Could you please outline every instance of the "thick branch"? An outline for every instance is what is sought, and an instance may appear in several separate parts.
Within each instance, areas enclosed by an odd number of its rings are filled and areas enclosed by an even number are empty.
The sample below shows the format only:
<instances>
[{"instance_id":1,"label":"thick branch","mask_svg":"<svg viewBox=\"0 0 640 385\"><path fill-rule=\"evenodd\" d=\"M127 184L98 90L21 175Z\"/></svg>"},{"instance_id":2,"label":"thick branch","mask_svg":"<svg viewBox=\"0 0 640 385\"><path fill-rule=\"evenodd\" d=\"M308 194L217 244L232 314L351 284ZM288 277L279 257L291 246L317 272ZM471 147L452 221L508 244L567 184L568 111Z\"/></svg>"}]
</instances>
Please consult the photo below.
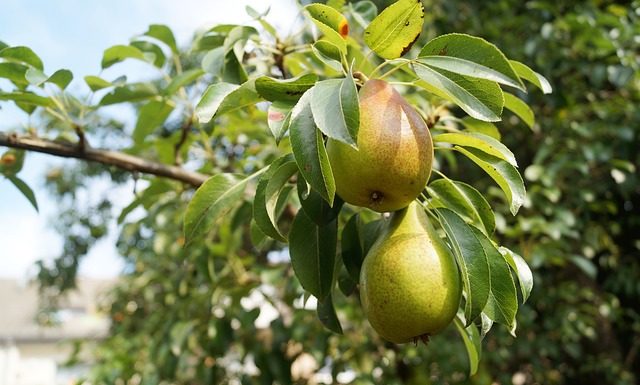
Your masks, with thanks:
<instances>
[{"instance_id":1,"label":"thick branch","mask_svg":"<svg viewBox=\"0 0 640 385\"><path fill-rule=\"evenodd\" d=\"M9 134L0 132L0 146L22 149L64 157L96 162L117 167L124 170L151 174L183 182L196 187L200 186L208 177L203 174L186 170L182 168L149 161L138 157L119 152L89 148L91 147L80 148L76 145L58 142L25 135Z\"/></svg>"}]
</instances>

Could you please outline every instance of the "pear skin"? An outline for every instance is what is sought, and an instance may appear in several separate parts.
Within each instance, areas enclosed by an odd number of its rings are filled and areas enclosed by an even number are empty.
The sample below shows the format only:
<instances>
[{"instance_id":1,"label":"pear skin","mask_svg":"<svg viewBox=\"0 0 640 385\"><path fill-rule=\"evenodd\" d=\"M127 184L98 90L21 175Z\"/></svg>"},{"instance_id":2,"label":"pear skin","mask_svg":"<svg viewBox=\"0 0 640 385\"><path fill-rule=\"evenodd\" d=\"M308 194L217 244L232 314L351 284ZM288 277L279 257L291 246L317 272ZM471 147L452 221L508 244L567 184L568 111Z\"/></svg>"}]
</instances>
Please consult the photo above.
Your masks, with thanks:
<instances>
[{"instance_id":1,"label":"pear skin","mask_svg":"<svg viewBox=\"0 0 640 385\"><path fill-rule=\"evenodd\" d=\"M453 255L440 238L419 203L413 202L406 209L394 213L386 230L376 242L366 256L362 266L360 278L360 295L363 308L371 325L381 337L388 341L399 344L414 341L418 339L426 340L430 336L442 331L452 320L456 314L461 298L461 283L458 269Z\"/></svg>"},{"instance_id":2,"label":"pear skin","mask_svg":"<svg viewBox=\"0 0 640 385\"><path fill-rule=\"evenodd\" d=\"M386 81L373 79L366 82L359 92L360 123L357 139L357 149L336 140L329 139L326 146L329 159L331 163L335 180L337 194L346 202L381 212L395 211L405 207L421 193L430 175L433 157L433 143L428 127L418 112Z\"/></svg>"}]
</instances>

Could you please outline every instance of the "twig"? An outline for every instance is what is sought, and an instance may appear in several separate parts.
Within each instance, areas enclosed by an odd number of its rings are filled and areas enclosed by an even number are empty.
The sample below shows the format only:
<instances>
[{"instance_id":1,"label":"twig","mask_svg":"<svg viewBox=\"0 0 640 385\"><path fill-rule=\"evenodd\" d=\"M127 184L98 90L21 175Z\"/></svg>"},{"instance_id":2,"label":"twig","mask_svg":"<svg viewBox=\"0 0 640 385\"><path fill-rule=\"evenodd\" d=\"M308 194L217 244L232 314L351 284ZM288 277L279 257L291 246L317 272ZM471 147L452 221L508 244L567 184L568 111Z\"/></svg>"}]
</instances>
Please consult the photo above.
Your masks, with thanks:
<instances>
[{"instance_id":1,"label":"twig","mask_svg":"<svg viewBox=\"0 0 640 385\"><path fill-rule=\"evenodd\" d=\"M198 187L208 178L208 176L197 172L189 171L179 167L166 165L150 161L120 152L86 147L83 150L76 145L62 142L53 141L32 136L14 134L16 133L8 134L0 132L0 146L22 149L68 158L73 158L100 163L113 166L132 172L138 172L150 174L179 181Z\"/></svg>"}]
</instances>

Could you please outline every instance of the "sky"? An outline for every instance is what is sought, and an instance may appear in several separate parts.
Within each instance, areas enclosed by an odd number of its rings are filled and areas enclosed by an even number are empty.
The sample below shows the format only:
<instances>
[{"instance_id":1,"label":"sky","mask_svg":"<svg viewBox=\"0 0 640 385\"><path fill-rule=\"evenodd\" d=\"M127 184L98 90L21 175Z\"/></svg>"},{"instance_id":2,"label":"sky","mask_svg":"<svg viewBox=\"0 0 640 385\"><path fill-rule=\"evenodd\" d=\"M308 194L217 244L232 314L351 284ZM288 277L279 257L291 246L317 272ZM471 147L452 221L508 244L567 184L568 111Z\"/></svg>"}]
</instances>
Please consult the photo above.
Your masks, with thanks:
<instances>
[{"instance_id":1,"label":"sky","mask_svg":"<svg viewBox=\"0 0 640 385\"><path fill-rule=\"evenodd\" d=\"M248 24L252 19L245 13L245 6L250 5L260 12L271 6L268 20L284 33L288 32L298 12L294 0L208 0L121 0L99 1L73 0L3 0L0 9L0 40L12 46L25 45L33 49L44 62L45 72L49 74L60 68L70 69L75 75L69 89L76 93L85 92L86 88L82 80L84 76L99 74L103 50L115 44L127 44L131 37L144 33L150 24L166 24L173 30L179 45L187 43L195 31L221 23ZM0 177L0 278L25 279L34 273L33 265L36 260L54 258L61 250L62 240L52 229L56 211L56 202L49 197L43 186L43 175L48 167L75 161L58 159L48 155L30 153L19 176L34 189L40 209L38 214L10 182ZM117 275L123 267L114 247L117 229L113 224L110 237L97 243L80 267L80 275L97 278L108 278ZM0 131L8 131L27 122L26 116L7 103L1 103L0 108ZM124 186L121 191L111 192L116 207L125 207L132 198L132 186ZM144 68L130 64L127 68L129 78L143 77ZM103 194L107 184L98 182L90 187L97 194Z\"/></svg>"}]
</instances>

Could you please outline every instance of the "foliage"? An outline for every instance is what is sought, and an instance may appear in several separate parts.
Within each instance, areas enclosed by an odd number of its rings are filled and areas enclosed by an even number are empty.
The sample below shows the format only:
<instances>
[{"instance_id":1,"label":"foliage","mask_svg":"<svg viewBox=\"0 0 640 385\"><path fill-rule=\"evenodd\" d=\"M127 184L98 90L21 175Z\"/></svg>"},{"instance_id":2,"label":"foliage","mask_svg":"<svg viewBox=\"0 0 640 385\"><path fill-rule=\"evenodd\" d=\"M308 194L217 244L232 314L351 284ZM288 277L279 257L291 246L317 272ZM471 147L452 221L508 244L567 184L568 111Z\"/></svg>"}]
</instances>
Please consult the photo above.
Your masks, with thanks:
<instances>
[{"instance_id":1,"label":"foliage","mask_svg":"<svg viewBox=\"0 0 640 385\"><path fill-rule=\"evenodd\" d=\"M111 337L99 346L92 382L265 383L306 382L313 374L330 382L381 383L506 383L522 379L522 383L633 383L638 367L640 316L638 312L638 216L628 215L638 203L635 149L638 143L639 64L633 50L633 36L638 34L637 2L630 6L585 1L574 7L549 1L523 3L504 0L490 3L426 2L424 26L413 1L400 0L375 19L376 7L372 2L316 4L307 8L308 17L325 38L315 41L309 30L283 39L267 21L268 16L249 9L261 27L219 25L197 36L187 49L179 49L169 28L156 25L128 44L108 48L101 62L104 69L125 60L142 60L163 75L146 83L85 77L95 103L86 105L65 90L72 74L61 69L48 78L38 57L27 48L9 47L1 51L0 75L15 83L15 91L0 93L0 100L11 100L28 113L39 113L42 127L32 130L83 145L85 140L170 165L182 165L212 176L195 194L178 182L141 176L135 200L119 214L119 250L129 267L104 308L112 318ZM425 347L391 345L380 340L364 321L357 299L356 277L363 256L371 245L380 222L376 214L355 209L337 200L322 135L353 145L357 127L353 91L365 76L392 79L433 128L438 151L438 176L428 185L426 200L438 216L463 271L473 268L484 275L466 274L466 305L455 325ZM66 225L61 227L71 245L53 267L42 266L42 287L70 288L79 260L103 233L109 205L85 212L76 209L74 194L102 172L116 185L128 180L120 170L82 167L49 173L48 182L58 194L71 196ZM525 260L533 266L536 285L529 301L517 314L512 304L501 318L495 308L516 299L487 285L494 277L487 264L471 264L472 255L501 254L506 277L513 270L523 300L528 297L532 282ZM103 118L101 107L127 103L138 110L136 123L128 126ZM337 250L336 264L324 263L322 270L308 268L321 257L309 251L310 241ZM547 81L520 63L528 63L551 80L555 94L542 96L522 80L548 92ZM303 287L319 298L316 318ZM363 41L388 63L363 55ZM14 178L19 169L3 161L3 174ZM400 17L409 24L388 30L389 20ZM286 258L285 234L290 234L292 264ZM465 349L477 374L468 379ZM508 326L486 334L494 320ZM415 23L420 23L423 37L410 48L417 35ZM527 198L517 165L529 183ZM490 237L497 237L504 247L497 249ZM456 32L475 33L488 41Z\"/></svg>"}]
</instances>

